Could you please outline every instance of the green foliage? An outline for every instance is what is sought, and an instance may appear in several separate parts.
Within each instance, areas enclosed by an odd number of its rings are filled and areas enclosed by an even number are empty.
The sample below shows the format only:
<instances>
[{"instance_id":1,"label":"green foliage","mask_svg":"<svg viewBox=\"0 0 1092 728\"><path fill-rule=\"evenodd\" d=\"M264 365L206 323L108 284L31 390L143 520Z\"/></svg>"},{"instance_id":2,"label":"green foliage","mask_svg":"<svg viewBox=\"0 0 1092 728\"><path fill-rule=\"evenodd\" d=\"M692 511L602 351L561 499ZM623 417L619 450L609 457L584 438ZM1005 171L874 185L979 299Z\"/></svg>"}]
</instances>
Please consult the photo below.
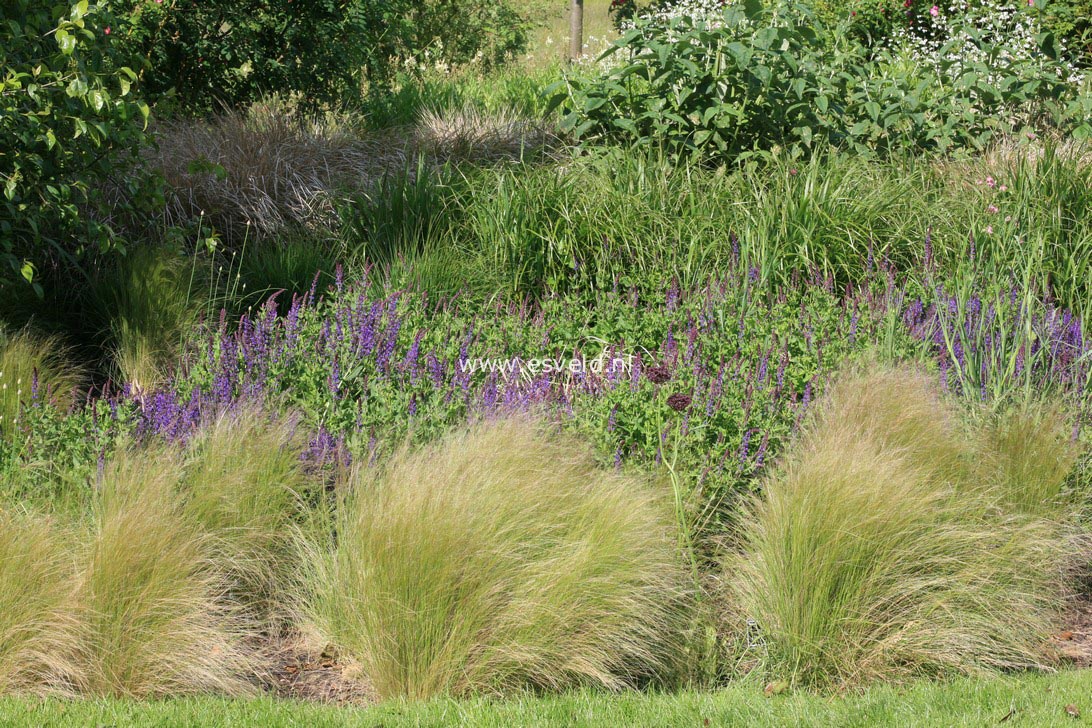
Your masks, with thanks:
<instances>
[{"instance_id":1,"label":"green foliage","mask_svg":"<svg viewBox=\"0 0 1092 728\"><path fill-rule=\"evenodd\" d=\"M737 160L787 147L794 155L814 152L828 144L866 154L908 150L946 150L962 147L980 147L1045 115L1055 124L1084 136L1092 132L1087 122L1088 95L1080 96L1065 62L1054 58L1050 38L1042 38L1043 57L999 59L1006 40L975 26L973 18L955 19L950 43L939 50L936 73L926 72L924 62L885 48L873 48L831 32L804 4L783 2L766 5L753 0L729 6L716 24L681 16L664 23L643 19L604 55L615 63L600 75L570 75L560 86L554 103L565 105L562 126L587 140L605 140L661 149L674 156L691 156L719 161ZM966 63L956 57L971 44L977 51Z\"/></svg>"},{"instance_id":2,"label":"green foliage","mask_svg":"<svg viewBox=\"0 0 1092 728\"><path fill-rule=\"evenodd\" d=\"M309 610L322 636L361 665L367 684L385 699L505 692L532 687L554 691L581 684L620 688L663 667L676 629L680 578L666 505L640 481L599 469L580 442L551 433L546 426L514 420L481 425L422 452L400 454L380 472L358 470L351 493L338 518L338 534L329 552L318 549L304 556L312 571Z\"/></svg>"},{"instance_id":3,"label":"green foliage","mask_svg":"<svg viewBox=\"0 0 1092 728\"><path fill-rule=\"evenodd\" d=\"M24 428L21 419L26 409L32 406L50 405L65 410L74 402L82 378L78 369L67 361L65 351L57 339L37 336L27 331L9 333L0 326L0 440L18 441Z\"/></svg>"},{"instance_id":4,"label":"green foliage","mask_svg":"<svg viewBox=\"0 0 1092 728\"><path fill-rule=\"evenodd\" d=\"M1064 41L1067 47L1076 53L1078 61L1084 68L1092 67L1092 0L1048 0L1045 4L1044 22L1045 28Z\"/></svg>"},{"instance_id":5,"label":"green foliage","mask_svg":"<svg viewBox=\"0 0 1092 728\"><path fill-rule=\"evenodd\" d=\"M308 2L271 3L257 0L199 2L195 0L110 0L121 22L113 35L134 64L139 63L146 93L158 102L170 94L171 104L187 112L209 112L224 104L235 107L274 93L300 93L308 104L352 98L359 92L359 70L367 61L367 51L382 32L378 4L369 1L315 0Z\"/></svg>"},{"instance_id":6,"label":"green foliage","mask_svg":"<svg viewBox=\"0 0 1092 728\"><path fill-rule=\"evenodd\" d=\"M60 4L27 0L15 0L0 7L0 287L20 278L33 282L38 268L68 264L86 254L104 252L123 246L115 228L136 210L145 208L159 198L158 189L143 173L131 173L135 154L144 146L148 109L133 93L138 77L115 52L111 39L113 18L101 3L76 2Z\"/></svg>"},{"instance_id":7,"label":"green foliage","mask_svg":"<svg viewBox=\"0 0 1092 728\"><path fill-rule=\"evenodd\" d=\"M288 232L282 241L257 241L245 247L233 267L238 276L239 288L235 293L240 303L248 306L259 304L271 296L276 296L281 311L286 311L294 295L306 293L316 281L318 290L326 290L334 281L334 274L337 267L336 252L330 244L312 235L302 232L294 235Z\"/></svg>"},{"instance_id":8,"label":"green foliage","mask_svg":"<svg viewBox=\"0 0 1092 728\"><path fill-rule=\"evenodd\" d=\"M905 0L812 0L812 5L818 18L828 27L842 30L855 40L867 44L881 44L888 39L896 28L906 27L908 18L913 12L913 2L909 8L904 5Z\"/></svg>"},{"instance_id":9,"label":"green foliage","mask_svg":"<svg viewBox=\"0 0 1092 728\"><path fill-rule=\"evenodd\" d=\"M445 0L420 2L377 0L311 0L307 2L270 3L263 0L228 1L166 0L110 0L122 20L114 34L134 63L141 62L144 86L149 96L187 112L210 112L223 106L238 107L274 93L297 95L302 103L312 106L357 100L365 86L387 86L401 68L422 64L461 65L476 61L485 70L503 63L527 44L528 20L509 2L480 3Z\"/></svg>"},{"instance_id":10,"label":"green foliage","mask_svg":"<svg viewBox=\"0 0 1092 728\"><path fill-rule=\"evenodd\" d=\"M194 271L185 259L165 248L142 247L117 260L97 274L88 292L87 313L102 325L101 334L109 352L111 373L120 381L130 385L139 391L157 385L176 363L186 337L191 335L199 313L194 282Z\"/></svg>"},{"instance_id":11,"label":"green foliage","mask_svg":"<svg viewBox=\"0 0 1092 728\"><path fill-rule=\"evenodd\" d=\"M957 414L939 398L930 379L908 370L886 370L851 377L836 385L803 439L781 465L745 518L743 550L728 562L728 577L736 579L739 614L756 620L759 636L750 643L763 645L772 677L806 685L846 687L916 676L1034 667L1048 661L1044 647L1061 595L1060 570L1064 552L1059 522L997 507L1006 489L1020 491L1025 484L1010 481L1037 468L1043 460L1029 448L1012 449L1013 440L993 439L1002 468L1000 491L984 466L976 473L974 444L962 430ZM1020 497L1047 496L1049 488L1031 488Z\"/></svg>"}]
</instances>

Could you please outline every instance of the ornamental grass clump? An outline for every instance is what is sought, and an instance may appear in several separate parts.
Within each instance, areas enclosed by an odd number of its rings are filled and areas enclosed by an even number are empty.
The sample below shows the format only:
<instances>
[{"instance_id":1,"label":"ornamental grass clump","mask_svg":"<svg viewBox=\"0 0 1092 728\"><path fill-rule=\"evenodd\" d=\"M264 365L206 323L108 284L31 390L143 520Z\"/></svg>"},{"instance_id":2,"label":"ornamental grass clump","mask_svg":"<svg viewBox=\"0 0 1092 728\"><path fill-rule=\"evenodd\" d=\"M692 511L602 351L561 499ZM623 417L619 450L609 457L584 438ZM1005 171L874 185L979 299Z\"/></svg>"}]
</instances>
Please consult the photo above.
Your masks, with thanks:
<instances>
[{"instance_id":1,"label":"ornamental grass clump","mask_svg":"<svg viewBox=\"0 0 1092 728\"><path fill-rule=\"evenodd\" d=\"M1083 448L1074 440L1072 428L1067 425L1063 412L1057 406L1032 402L1005 409L986 419L980 430L980 438L978 465L981 479L993 486L997 498L1008 510L1062 520L1080 509L1079 498L1083 496L1069 487L1069 477L1081 458Z\"/></svg>"},{"instance_id":2,"label":"ornamental grass clump","mask_svg":"<svg viewBox=\"0 0 1092 728\"><path fill-rule=\"evenodd\" d=\"M314 495L313 480L305 470L301 456L308 444L302 428L289 418L275 418L255 408L241 408L233 412L224 413L204 426L191 441L186 452L186 465L182 482L183 511L208 534L216 563L228 578L231 597L259 619L280 621L285 615L279 598L294 575L293 532Z\"/></svg>"},{"instance_id":3,"label":"ornamental grass clump","mask_svg":"<svg viewBox=\"0 0 1092 728\"><path fill-rule=\"evenodd\" d=\"M424 698L441 694L498 693L523 688L558 689L580 685L622 688L654 674L670 660L682 585L669 505L641 483L614 471L599 469L585 446L531 421L517 419L481 424L421 451L401 451L379 472L359 469L338 517L335 544L305 557L313 565L308 606L314 631L359 665L364 679L381 698Z\"/></svg>"},{"instance_id":4,"label":"ornamental grass clump","mask_svg":"<svg viewBox=\"0 0 1092 728\"><path fill-rule=\"evenodd\" d=\"M254 669L242 645L251 633L222 598L225 583L212 558L210 539L179 509L176 485L180 463L171 451L146 450L138 453L122 453L107 465L78 577L75 602L79 623L79 691L89 695L148 697L216 692L233 696L251 691L245 676Z\"/></svg>"},{"instance_id":5,"label":"ornamental grass clump","mask_svg":"<svg viewBox=\"0 0 1092 728\"><path fill-rule=\"evenodd\" d=\"M29 331L7 332L0 324L0 438L9 440L15 436L23 408L34 402L46 402L63 407L71 405L82 378L78 370L67 363L64 349L55 338L37 336Z\"/></svg>"},{"instance_id":6,"label":"ornamental grass clump","mask_svg":"<svg viewBox=\"0 0 1092 728\"><path fill-rule=\"evenodd\" d=\"M740 615L755 621L772 676L796 684L824 688L853 687L879 680L906 679L916 676L1041 667L1051 662L1043 649L1062 599L1060 581L1064 540L1058 522L1005 507L994 483L1003 478L987 473L973 435L964 431L956 412L940 398L927 376L904 368L848 377L835 385L802 439L766 483L763 495L746 509L741 554L730 559L729 576ZM1018 450L1008 449L1004 456L1006 474L1027 473Z\"/></svg>"},{"instance_id":7,"label":"ornamental grass clump","mask_svg":"<svg viewBox=\"0 0 1092 728\"><path fill-rule=\"evenodd\" d=\"M50 521L30 515L0 510L0 694L71 695L77 667L74 661L79 645L75 621L70 610L72 583L68 544Z\"/></svg>"}]
</instances>

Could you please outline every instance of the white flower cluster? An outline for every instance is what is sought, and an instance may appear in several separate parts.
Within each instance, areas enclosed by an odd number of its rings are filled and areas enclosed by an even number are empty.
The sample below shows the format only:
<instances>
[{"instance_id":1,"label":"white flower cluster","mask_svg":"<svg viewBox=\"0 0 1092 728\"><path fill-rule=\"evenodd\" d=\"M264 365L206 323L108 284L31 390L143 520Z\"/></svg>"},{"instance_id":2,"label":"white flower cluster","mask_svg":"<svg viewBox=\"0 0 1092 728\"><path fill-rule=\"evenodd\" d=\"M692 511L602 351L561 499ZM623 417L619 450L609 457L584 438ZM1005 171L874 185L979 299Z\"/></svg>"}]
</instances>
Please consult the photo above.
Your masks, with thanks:
<instances>
[{"instance_id":1,"label":"white flower cluster","mask_svg":"<svg viewBox=\"0 0 1092 728\"><path fill-rule=\"evenodd\" d=\"M710 27L719 27L722 23L723 7L737 0L682 0L677 4L668 8L655 10L645 13L642 17L653 22L666 26L674 19L682 17L689 17L696 21L704 22Z\"/></svg>"},{"instance_id":2,"label":"white flower cluster","mask_svg":"<svg viewBox=\"0 0 1092 728\"><path fill-rule=\"evenodd\" d=\"M945 5L936 5L919 17L917 26L910 26L894 33L892 47L912 59L939 72L942 63L951 63L949 74L959 77L967 67L986 63L993 72L989 78L990 83L999 83L1007 68L1029 61L1045 65L1046 59L1034 37L1042 31L1034 14L1002 0L954 0ZM1069 64L1065 80L1078 85L1083 78L1075 66ZM980 47L969 29L981 34L995 52L991 57L990 49Z\"/></svg>"}]
</instances>

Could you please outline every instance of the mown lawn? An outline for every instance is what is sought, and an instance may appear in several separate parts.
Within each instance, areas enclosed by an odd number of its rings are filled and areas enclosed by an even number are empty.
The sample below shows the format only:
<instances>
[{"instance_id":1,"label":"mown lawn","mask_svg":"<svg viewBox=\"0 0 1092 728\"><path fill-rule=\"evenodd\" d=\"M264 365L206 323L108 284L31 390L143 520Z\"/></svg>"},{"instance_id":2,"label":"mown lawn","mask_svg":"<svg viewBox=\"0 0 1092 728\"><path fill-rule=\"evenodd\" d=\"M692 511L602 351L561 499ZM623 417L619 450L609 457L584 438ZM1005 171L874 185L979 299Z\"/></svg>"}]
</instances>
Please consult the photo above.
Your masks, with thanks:
<instances>
[{"instance_id":1,"label":"mown lawn","mask_svg":"<svg viewBox=\"0 0 1092 728\"><path fill-rule=\"evenodd\" d=\"M999 679L964 679L943 684L923 682L907 688L878 687L860 695L833 697L797 693L765 696L760 685L741 685L715 692L662 695L610 695L587 693L545 698L526 698L495 702L480 699L467 701L444 700L418 704L390 703L370 708L349 708L308 704L271 699L233 700L210 698L144 702L125 701L0 700L0 725L79 726L364 726L373 727L450 725L509 726L828 726L1053 726L1080 725L1092 711L1092 670Z\"/></svg>"}]
</instances>

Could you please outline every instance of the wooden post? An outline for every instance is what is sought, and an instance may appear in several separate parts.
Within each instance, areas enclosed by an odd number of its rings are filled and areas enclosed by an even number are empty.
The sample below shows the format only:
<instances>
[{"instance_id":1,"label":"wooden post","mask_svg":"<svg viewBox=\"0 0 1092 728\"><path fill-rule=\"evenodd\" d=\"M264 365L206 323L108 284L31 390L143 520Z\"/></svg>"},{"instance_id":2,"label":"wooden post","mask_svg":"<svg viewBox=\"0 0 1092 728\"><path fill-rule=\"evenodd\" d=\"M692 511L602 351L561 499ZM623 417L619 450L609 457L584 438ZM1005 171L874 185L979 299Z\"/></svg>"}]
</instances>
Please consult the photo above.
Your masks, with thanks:
<instances>
[{"instance_id":1,"label":"wooden post","mask_svg":"<svg viewBox=\"0 0 1092 728\"><path fill-rule=\"evenodd\" d=\"M584 0L572 0L570 23L570 62L576 62L583 54L583 22Z\"/></svg>"}]
</instances>

